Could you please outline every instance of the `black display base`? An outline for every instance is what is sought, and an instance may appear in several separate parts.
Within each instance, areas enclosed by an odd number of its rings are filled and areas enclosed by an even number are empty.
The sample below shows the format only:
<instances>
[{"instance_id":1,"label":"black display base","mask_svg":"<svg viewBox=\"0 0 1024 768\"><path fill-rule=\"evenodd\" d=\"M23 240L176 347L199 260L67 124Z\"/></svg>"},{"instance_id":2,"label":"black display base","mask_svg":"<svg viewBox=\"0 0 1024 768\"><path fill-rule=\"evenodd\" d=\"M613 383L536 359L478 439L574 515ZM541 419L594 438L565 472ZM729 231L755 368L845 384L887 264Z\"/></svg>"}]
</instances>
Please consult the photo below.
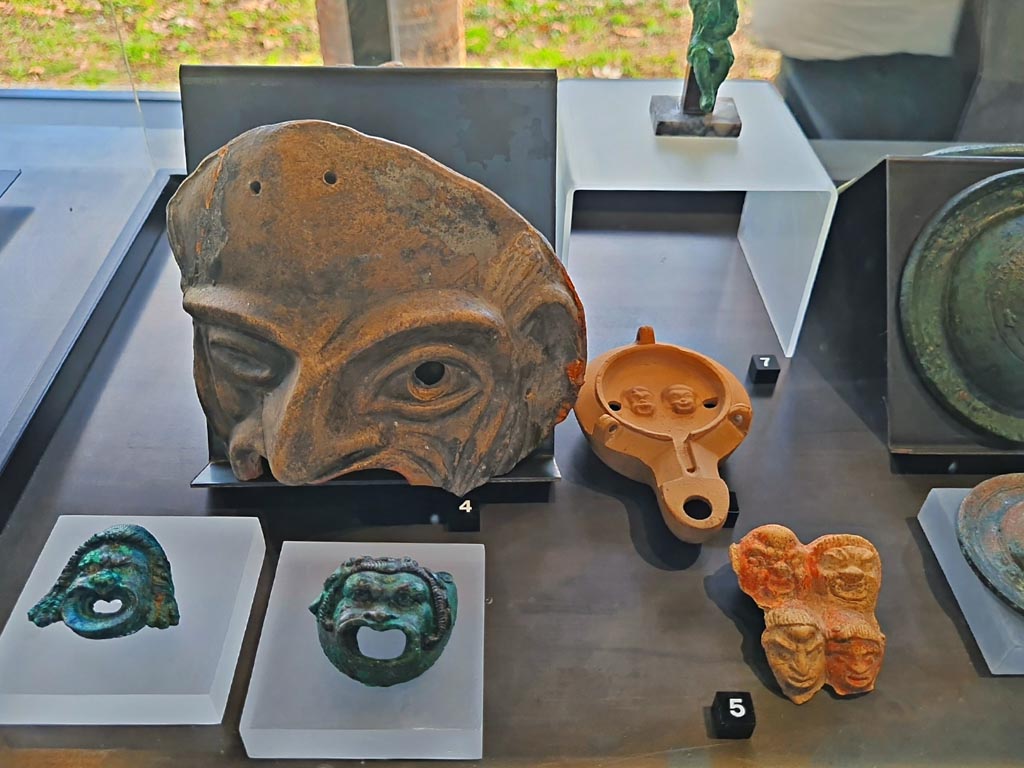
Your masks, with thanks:
<instances>
[{"instance_id":1,"label":"black display base","mask_svg":"<svg viewBox=\"0 0 1024 768\"><path fill-rule=\"evenodd\" d=\"M504 475L492 478L484 485L520 483L549 483L559 480L561 476L553 455L548 451L537 450L530 454ZM191 487L204 488L251 488L286 487L274 479L269 473L258 479L247 481L237 479L227 462L211 461L191 482ZM341 476L315 487L393 485L403 486L409 483L399 475L385 470L365 470Z\"/></svg>"},{"instance_id":2,"label":"black display base","mask_svg":"<svg viewBox=\"0 0 1024 768\"><path fill-rule=\"evenodd\" d=\"M650 112L654 133L660 136L677 136L723 138L734 138L739 136L742 128L742 123L733 99L722 97L718 99L713 112L705 115L692 115L684 112L681 100L677 97L668 95L657 95L651 97Z\"/></svg>"}]
</instances>

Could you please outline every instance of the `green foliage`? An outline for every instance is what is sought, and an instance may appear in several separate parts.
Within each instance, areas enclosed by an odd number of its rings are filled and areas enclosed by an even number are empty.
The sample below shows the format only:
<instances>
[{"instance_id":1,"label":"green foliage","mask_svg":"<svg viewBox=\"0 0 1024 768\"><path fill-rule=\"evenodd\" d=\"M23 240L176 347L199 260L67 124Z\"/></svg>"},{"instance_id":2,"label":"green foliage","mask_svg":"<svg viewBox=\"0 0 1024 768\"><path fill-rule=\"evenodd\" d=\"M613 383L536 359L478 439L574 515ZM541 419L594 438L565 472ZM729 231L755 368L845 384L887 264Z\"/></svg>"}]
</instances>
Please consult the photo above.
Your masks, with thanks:
<instances>
[{"instance_id":1,"label":"green foliage","mask_svg":"<svg viewBox=\"0 0 1024 768\"><path fill-rule=\"evenodd\" d=\"M485 55L491 46L491 33L487 26L483 25L477 25L466 28L465 32L466 50L468 55Z\"/></svg>"},{"instance_id":2,"label":"green foliage","mask_svg":"<svg viewBox=\"0 0 1024 768\"><path fill-rule=\"evenodd\" d=\"M170 88L177 83L177 66L184 62L320 64L315 0L8 0L6 13L0 9L0 87L7 84L94 87L127 87L129 80L123 61L128 60L135 81ZM555 67L566 77L681 77L690 17L688 0L464 0L466 52L470 65ZM755 50L746 61L740 43L735 70L738 76L772 76L778 57ZM741 13L747 10L751 0L738 0ZM733 42L742 41L742 27Z\"/></svg>"}]
</instances>

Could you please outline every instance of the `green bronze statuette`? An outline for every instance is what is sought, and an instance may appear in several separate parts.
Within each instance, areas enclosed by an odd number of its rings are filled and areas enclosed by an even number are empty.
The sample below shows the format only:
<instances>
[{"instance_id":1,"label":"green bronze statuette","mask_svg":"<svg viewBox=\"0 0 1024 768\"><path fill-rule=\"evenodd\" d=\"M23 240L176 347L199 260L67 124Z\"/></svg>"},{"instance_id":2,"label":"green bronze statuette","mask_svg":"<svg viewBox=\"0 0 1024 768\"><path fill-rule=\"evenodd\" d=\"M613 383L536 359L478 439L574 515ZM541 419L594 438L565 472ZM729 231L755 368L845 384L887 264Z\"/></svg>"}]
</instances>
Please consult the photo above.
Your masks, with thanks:
<instances>
[{"instance_id":1,"label":"green bronze statuette","mask_svg":"<svg viewBox=\"0 0 1024 768\"><path fill-rule=\"evenodd\" d=\"M163 629L179 624L179 616L169 563L161 546L145 528L135 525L116 525L91 537L76 550L65 566L53 588L28 613L29 619L41 628L61 620L76 634L89 639L106 639L131 635L146 626ZM120 601L120 607L111 612L96 611L96 603Z\"/></svg>"},{"instance_id":2,"label":"green bronze statuette","mask_svg":"<svg viewBox=\"0 0 1024 768\"><path fill-rule=\"evenodd\" d=\"M924 228L914 244L902 275L899 299L900 320L907 351L925 385L948 412L980 432L1016 444L1024 443L1024 170L1013 170L984 179L953 197Z\"/></svg>"},{"instance_id":3,"label":"green bronze statuette","mask_svg":"<svg viewBox=\"0 0 1024 768\"><path fill-rule=\"evenodd\" d=\"M735 60L729 37L736 32L738 21L737 0L690 0L693 23L687 58L699 89L699 109L704 115L714 111L719 88L726 78Z\"/></svg>"},{"instance_id":4,"label":"green bronze statuette","mask_svg":"<svg viewBox=\"0 0 1024 768\"><path fill-rule=\"evenodd\" d=\"M437 661L446 646L456 619L457 605L457 588L448 572L433 572L410 558L378 558L362 556L347 560L325 581L323 591L309 609L316 617L320 644L330 662L346 675L368 686L385 687L409 681L421 675ZM377 631L400 630L406 637L404 651L394 659L379 659L366 656L359 649L357 633L363 626Z\"/></svg>"},{"instance_id":5,"label":"green bronze statuette","mask_svg":"<svg viewBox=\"0 0 1024 768\"><path fill-rule=\"evenodd\" d=\"M734 138L740 135L742 124L734 101L728 97L718 98L718 90L727 77L735 59L729 38L736 30L739 18L737 0L690 0L693 21L690 41L687 51L689 73L681 96L654 95L649 106L655 135Z\"/></svg>"}]
</instances>

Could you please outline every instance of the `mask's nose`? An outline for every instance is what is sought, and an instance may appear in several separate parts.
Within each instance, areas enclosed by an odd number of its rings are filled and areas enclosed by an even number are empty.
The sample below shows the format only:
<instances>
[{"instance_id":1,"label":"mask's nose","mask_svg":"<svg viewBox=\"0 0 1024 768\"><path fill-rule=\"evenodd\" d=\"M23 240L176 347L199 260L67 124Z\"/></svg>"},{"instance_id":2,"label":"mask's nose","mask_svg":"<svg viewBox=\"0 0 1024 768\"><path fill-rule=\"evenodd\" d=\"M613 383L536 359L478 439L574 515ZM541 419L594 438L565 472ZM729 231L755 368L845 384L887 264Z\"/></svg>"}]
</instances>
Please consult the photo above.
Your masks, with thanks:
<instances>
[{"instance_id":1,"label":"mask's nose","mask_svg":"<svg viewBox=\"0 0 1024 768\"><path fill-rule=\"evenodd\" d=\"M263 428L268 462L275 479L286 485L301 485L329 479L325 476L345 453L343 433L345 429L330 428L325 417L330 393L325 376L312 376L300 373L292 387L285 393L278 394L264 405Z\"/></svg>"},{"instance_id":2,"label":"mask's nose","mask_svg":"<svg viewBox=\"0 0 1024 768\"><path fill-rule=\"evenodd\" d=\"M793 655L792 665L795 672L801 677L807 677L813 669L813 662L812 655L803 651L798 651Z\"/></svg>"},{"instance_id":3,"label":"mask's nose","mask_svg":"<svg viewBox=\"0 0 1024 768\"><path fill-rule=\"evenodd\" d=\"M117 576L108 572L104 571L90 576L89 581L90 586L96 591L101 594L105 594L115 587L118 582Z\"/></svg>"},{"instance_id":4,"label":"mask's nose","mask_svg":"<svg viewBox=\"0 0 1024 768\"><path fill-rule=\"evenodd\" d=\"M386 441L382 425L357 423L350 405L352 394L341 391L337 382L343 364L338 363L319 367L315 372L299 371L291 387L284 385L264 405L262 419L264 444L269 465L274 478L285 485L300 485L325 482L351 469L376 453Z\"/></svg>"}]
</instances>

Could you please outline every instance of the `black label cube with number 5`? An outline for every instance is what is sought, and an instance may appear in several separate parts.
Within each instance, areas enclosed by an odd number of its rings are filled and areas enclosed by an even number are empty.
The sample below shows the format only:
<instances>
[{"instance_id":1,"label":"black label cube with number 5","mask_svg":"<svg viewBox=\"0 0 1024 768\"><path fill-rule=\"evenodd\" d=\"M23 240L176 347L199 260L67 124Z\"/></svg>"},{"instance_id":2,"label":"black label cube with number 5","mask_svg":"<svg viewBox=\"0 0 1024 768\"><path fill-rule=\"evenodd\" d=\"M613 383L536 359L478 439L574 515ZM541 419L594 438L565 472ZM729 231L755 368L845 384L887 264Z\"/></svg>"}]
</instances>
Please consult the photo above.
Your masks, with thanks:
<instances>
[{"instance_id":1,"label":"black label cube with number 5","mask_svg":"<svg viewBox=\"0 0 1024 768\"><path fill-rule=\"evenodd\" d=\"M712 731L716 738L729 739L740 739L751 738L756 722L751 694L745 691L739 692L734 691L726 692L718 691L715 695L711 708Z\"/></svg>"}]
</instances>

